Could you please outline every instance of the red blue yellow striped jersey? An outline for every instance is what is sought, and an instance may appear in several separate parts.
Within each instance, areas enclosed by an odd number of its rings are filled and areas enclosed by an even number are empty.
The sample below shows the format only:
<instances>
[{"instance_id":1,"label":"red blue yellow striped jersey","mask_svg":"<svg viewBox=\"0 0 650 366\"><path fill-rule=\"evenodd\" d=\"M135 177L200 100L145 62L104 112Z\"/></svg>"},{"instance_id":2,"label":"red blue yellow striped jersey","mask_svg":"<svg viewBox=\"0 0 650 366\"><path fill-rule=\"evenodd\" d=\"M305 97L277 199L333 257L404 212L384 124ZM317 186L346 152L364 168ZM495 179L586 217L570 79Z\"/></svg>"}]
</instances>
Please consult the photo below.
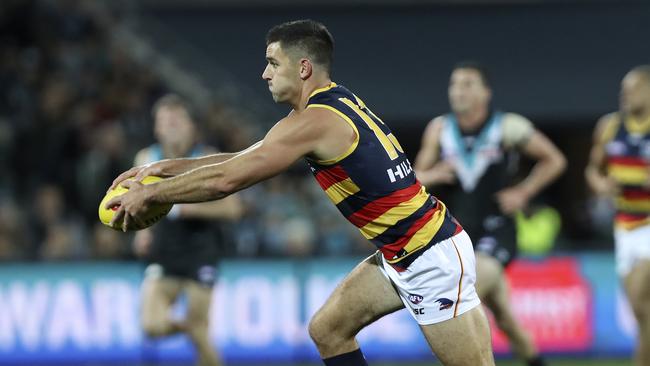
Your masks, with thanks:
<instances>
[{"instance_id":1,"label":"red blue yellow striped jersey","mask_svg":"<svg viewBox=\"0 0 650 366\"><path fill-rule=\"evenodd\" d=\"M644 122L635 120L628 116L613 115L608 127L605 132L605 137L608 141L605 146L607 158L607 165L608 175L618 182L621 187L621 191L615 199L616 214L615 219L615 226L624 229L633 229L643 225L650 224L650 190L647 185L650 180L650 119Z\"/></svg>"},{"instance_id":2,"label":"red blue yellow striped jersey","mask_svg":"<svg viewBox=\"0 0 650 366\"><path fill-rule=\"evenodd\" d=\"M348 150L340 156L326 161L307 160L316 180L344 217L359 229L363 236L376 245L388 262L399 268L406 268L425 248L450 237L462 230L441 201L430 195L418 180L401 146L387 125L366 106L364 102L343 86L332 83L327 87L314 91L308 100L307 108L323 108L335 113L353 128L357 137Z\"/></svg>"}]
</instances>

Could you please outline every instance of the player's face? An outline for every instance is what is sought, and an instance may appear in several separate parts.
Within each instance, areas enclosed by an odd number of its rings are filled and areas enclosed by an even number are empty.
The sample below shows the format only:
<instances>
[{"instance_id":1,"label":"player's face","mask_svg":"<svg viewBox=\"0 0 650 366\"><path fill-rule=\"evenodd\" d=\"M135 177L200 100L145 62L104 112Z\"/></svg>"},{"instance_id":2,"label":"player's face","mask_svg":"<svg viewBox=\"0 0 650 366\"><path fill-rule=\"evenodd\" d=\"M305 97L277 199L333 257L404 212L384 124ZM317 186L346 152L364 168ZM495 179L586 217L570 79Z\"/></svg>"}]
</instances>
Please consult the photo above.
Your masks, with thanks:
<instances>
[{"instance_id":1,"label":"player's face","mask_svg":"<svg viewBox=\"0 0 650 366\"><path fill-rule=\"evenodd\" d=\"M461 68L453 71L450 80L448 91L450 104L453 112L458 113L465 113L474 109L480 106L486 106L489 102L490 96L490 92L483 82L480 73L476 70L469 68Z\"/></svg>"},{"instance_id":2,"label":"player's face","mask_svg":"<svg viewBox=\"0 0 650 366\"><path fill-rule=\"evenodd\" d=\"M650 106L650 81L644 74L637 72L629 72L624 78L621 85L620 100L620 107L622 111L626 113L635 114L645 110L647 113Z\"/></svg>"},{"instance_id":3,"label":"player's face","mask_svg":"<svg viewBox=\"0 0 650 366\"><path fill-rule=\"evenodd\" d=\"M160 143L165 144L186 145L194 141L194 126L188 113L184 108L176 107L162 107L156 112L155 121L155 133Z\"/></svg>"},{"instance_id":4,"label":"player's face","mask_svg":"<svg viewBox=\"0 0 650 366\"><path fill-rule=\"evenodd\" d=\"M290 56L283 52L279 42L275 42L268 45L266 51L266 58L268 63L261 77L268 82L269 89L275 102L280 103L292 100L299 92L300 85L299 66L299 62L294 61Z\"/></svg>"}]
</instances>

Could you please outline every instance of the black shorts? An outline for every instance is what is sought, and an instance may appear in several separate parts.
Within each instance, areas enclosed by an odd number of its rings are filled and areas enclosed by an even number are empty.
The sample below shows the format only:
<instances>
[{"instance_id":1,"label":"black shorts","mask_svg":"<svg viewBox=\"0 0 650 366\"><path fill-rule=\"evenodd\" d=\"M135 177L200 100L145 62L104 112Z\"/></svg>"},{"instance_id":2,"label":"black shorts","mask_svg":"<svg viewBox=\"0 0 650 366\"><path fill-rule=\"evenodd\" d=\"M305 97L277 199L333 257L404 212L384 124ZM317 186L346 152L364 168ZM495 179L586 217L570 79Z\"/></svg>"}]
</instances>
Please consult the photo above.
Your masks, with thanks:
<instances>
[{"instance_id":1,"label":"black shorts","mask_svg":"<svg viewBox=\"0 0 650 366\"><path fill-rule=\"evenodd\" d=\"M484 218L482 223L482 227L476 229L469 233L474 245L475 252L485 254L493 257L500 262L503 267L507 267L517 255L516 230L515 222L511 217L500 215L492 215Z\"/></svg>"}]
</instances>

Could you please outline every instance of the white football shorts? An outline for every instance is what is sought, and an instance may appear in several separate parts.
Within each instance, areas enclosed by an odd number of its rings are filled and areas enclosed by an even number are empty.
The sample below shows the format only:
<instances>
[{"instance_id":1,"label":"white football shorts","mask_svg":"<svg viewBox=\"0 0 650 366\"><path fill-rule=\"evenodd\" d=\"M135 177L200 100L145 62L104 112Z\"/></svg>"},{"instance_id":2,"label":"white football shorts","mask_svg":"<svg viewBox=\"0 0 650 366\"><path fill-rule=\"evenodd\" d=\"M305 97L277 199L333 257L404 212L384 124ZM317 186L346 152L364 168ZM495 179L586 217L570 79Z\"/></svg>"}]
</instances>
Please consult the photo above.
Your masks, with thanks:
<instances>
[{"instance_id":1,"label":"white football shorts","mask_svg":"<svg viewBox=\"0 0 650 366\"><path fill-rule=\"evenodd\" d=\"M631 230L615 229L614 234L615 243L616 271L620 277L624 277L628 275L639 260L650 260L650 225L645 225Z\"/></svg>"},{"instance_id":2,"label":"white football shorts","mask_svg":"<svg viewBox=\"0 0 650 366\"><path fill-rule=\"evenodd\" d=\"M476 261L471 240L466 232L461 233L438 243L429 248L410 264L406 270L399 272L393 267L380 255L382 263L379 267L381 271L393 284L406 308L420 325L427 325L445 321L467 312L481 303L475 289L476 273Z\"/></svg>"}]
</instances>

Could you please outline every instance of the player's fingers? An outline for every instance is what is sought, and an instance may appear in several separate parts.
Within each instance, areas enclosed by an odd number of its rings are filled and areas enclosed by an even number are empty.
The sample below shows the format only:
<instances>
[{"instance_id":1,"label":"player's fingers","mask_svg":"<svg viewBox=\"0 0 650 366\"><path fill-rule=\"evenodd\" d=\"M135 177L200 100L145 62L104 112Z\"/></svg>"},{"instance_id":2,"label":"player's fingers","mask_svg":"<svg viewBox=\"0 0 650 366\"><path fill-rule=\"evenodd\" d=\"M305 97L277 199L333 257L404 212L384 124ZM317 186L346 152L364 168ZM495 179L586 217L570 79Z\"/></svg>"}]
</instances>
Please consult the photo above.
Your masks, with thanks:
<instances>
[{"instance_id":1,"label":"player's fingers","mask_svg":"<svg viewBox=\"0 0 650 366\"><path fill-rule=\"evenodd\" d=\"M116 178L114 180L109 188L107 192L112 190L114 189L121 183L127 179L136 175L139 169L136 168L132 168L121 174Z\"/></svg>"},{"instance_id":2,"label":"player's fingers","mask_svg":"<svg viewBox=\"0 0 650 366\"><path fill-rule=\"evenodd\" d=\"M113 209L113 210L117 207L118 209L121 205L121 195L114 197L107 201L104 207L106 209Z\"/></svg>"},{"instance_id":3,"label":"player's fingers","mask_svg":"<svg viewBox=\"0 0 650 366\"><path fill-rule=\"evenodd\" d=\"M125 212L123 208L124 207L120 207L116 213L114 214L113 218L110 223L110 226L114 228L115 228L117 223L119 223L123 219Z\"/></svg>"},{"instance_id":4,"label":"player's fingers","mask_svg":"<svg viewBox=\"0 0 650 366\"><path fill-rule=\"evenodd\" d=\"M129 189L131 188L134 182L131 180L126 180L120 183L121 188L122 187Z\"/></svg>"},{"instance_id":5,"label":"player's fingers","mask_svg":"<svg viewBox=\"0 0 650 366\"><path fill-rule=\"evenodd\" d=\"M124 213L124 218L122 224L122 228L123 232L127 232L131 224L131 215L127 212Z\"/></svg>"}]
</instances>

